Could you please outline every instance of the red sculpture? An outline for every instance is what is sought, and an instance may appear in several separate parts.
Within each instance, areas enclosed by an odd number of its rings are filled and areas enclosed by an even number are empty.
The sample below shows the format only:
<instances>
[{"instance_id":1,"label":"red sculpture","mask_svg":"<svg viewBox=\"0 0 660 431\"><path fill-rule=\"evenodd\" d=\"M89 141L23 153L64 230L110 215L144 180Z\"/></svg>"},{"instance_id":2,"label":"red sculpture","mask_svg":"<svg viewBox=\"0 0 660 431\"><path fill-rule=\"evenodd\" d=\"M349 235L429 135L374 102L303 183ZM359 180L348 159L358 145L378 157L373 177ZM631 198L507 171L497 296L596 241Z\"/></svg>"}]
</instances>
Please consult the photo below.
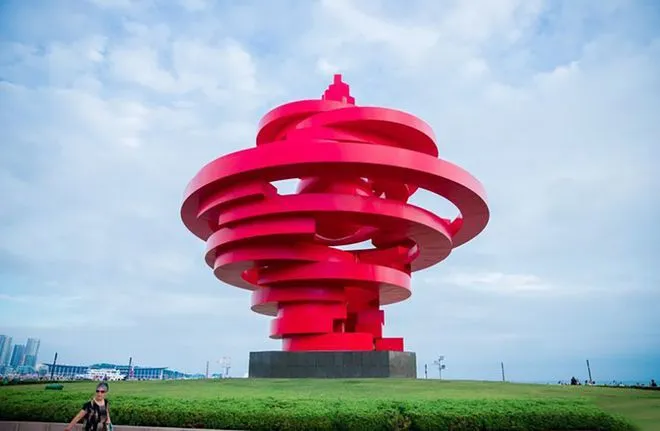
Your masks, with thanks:
<instances>
[{"instance_id":1,"label":"red sculpture","mask_svg":"<svg viewBox=\"0 0 660 431\"><path fill-rule=\"evenodd\" d=\"M357 107L340 75L335 75L334 83L326 90L321 100L306 100L289 103L276 108L262 118L256 140L256 147L226 155L204 166L187 187L181 215L187 228L207 243L205 259L218 279L228 284L252 291L252 311L276 317L272 323L271 338L281 338L286 351L326 351L403 350L403 338L383 338L384 313L379 306L400 302L410 297L411 272L427 268L445 259L452 249L472 239L486 227L489 217L485 193L480 183L463 169L439 158L433 130L420 119L400 111L374 107ZM452 222L406 202L419 187L450 200L462 214ZM271 183L282 179L301 179L296 194L280 195ZM342 250L338 246L360 243L371 240L372 248L357 250Z\"/></svg>"}]
</instances>

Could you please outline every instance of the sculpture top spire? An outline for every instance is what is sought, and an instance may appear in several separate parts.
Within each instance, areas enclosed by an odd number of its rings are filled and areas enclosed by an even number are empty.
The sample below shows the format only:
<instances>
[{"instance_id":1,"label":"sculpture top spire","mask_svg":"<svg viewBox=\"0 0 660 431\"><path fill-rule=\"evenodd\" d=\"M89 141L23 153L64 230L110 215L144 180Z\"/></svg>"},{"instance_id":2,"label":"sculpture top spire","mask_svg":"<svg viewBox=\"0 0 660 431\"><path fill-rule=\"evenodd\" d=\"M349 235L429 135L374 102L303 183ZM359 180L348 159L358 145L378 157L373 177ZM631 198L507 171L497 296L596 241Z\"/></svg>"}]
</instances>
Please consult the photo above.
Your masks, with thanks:
<instances>
[{"instance_id":1,"label":"sculpture top spire","mask_svg":"<svg viewBox=\"0 0 660 431\"><path fill-rule=\"evenodd\" d=\"M322 96L322 100L329 100L338 101L350 104L355 104L355 100L350 94L350 89L349 85L343 82L341 74L335 74L334 77L333 83L329 85Z\"/></svg>"}]
</instances>

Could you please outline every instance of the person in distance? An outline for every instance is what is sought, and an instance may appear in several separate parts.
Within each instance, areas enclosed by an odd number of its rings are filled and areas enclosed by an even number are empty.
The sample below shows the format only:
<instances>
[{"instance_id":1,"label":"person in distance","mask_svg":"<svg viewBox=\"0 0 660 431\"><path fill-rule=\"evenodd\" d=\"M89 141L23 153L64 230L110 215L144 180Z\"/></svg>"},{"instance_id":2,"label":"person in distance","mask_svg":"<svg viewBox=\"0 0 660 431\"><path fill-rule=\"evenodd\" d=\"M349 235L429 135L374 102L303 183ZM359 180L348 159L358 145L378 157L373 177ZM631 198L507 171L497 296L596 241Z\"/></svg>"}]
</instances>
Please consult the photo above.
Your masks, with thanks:
<instances>
[{"instance_id":1,"label":"person in distance","mask_svg":"<svg viewBox=\"0 0 660 431\"><path fill-rule=\"evenodd\" d=\"M86 431L110 431L112 427L110 417L108 402L109 401L105 398L109 388L108 383L102 382L97 385L95 396L84 404L79 412L66 427L64 431L71 431L77 422L84 418L85 422L83 429Z\"/></svg>"}]
</instances>

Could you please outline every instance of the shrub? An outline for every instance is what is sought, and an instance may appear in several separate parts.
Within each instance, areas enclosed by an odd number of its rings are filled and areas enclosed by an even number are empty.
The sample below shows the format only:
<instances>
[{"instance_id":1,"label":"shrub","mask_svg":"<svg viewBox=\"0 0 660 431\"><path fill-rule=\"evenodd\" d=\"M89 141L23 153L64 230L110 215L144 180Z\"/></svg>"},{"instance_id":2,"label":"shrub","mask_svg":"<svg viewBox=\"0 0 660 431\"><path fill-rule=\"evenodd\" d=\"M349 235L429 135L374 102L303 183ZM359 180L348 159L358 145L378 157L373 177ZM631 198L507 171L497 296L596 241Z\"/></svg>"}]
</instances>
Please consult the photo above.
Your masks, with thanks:
<instances>
[{"instance_id":1,"label":"shrub","mask_svg":"<svg viewBox=\"0 0 660 431\"><path fill-rule=\"evenodd\" d=\"M577 399L500 399L466 400L454 399L403 401L370 399L355 400L339 399L280 399L276 397L183 399L145 395L114 394L111 400L113 423L139 426L257 430L357 430L447 430L458 431L575 430L626 431L635 429L622 419L609 415L585 401ZM69 422L88 398L85 394L66 391L48 394L36 391L0 390L0 420L42 421L47 422Z\"/></svg>"},{"instance_id":2,"label":"shrub","mask_svg":"<svg viewBox=\"0 0 660 431\"><path fill-rule=\"evenodd\" d=\"M45 385L45 389L48 390L62 390L64 387L64 385L57 383L53 383Z\"/></svg>"}]
</instances>

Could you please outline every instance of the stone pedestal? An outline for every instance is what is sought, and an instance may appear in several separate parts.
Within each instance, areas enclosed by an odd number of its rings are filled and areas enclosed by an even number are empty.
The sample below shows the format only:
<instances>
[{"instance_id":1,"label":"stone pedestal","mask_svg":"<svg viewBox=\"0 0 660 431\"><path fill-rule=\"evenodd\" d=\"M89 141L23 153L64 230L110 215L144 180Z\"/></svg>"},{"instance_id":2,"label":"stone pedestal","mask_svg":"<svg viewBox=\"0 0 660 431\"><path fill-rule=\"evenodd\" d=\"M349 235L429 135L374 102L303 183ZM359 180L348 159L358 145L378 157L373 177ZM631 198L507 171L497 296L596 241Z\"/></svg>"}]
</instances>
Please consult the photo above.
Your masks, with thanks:
<instances>
[{"instance_id":1,"label":"stone pedestal","mask_svg":"<svg viewBox=\"0 0 660 431\"><path fill-rule=\"evenodd\" d=\"M249 371L249 378L416 378L416 354L412 352L388 351L350 351L328 352L320 351L306 352L263 351L259 352L250 352Z\"/></svg>"}]
</instances>

